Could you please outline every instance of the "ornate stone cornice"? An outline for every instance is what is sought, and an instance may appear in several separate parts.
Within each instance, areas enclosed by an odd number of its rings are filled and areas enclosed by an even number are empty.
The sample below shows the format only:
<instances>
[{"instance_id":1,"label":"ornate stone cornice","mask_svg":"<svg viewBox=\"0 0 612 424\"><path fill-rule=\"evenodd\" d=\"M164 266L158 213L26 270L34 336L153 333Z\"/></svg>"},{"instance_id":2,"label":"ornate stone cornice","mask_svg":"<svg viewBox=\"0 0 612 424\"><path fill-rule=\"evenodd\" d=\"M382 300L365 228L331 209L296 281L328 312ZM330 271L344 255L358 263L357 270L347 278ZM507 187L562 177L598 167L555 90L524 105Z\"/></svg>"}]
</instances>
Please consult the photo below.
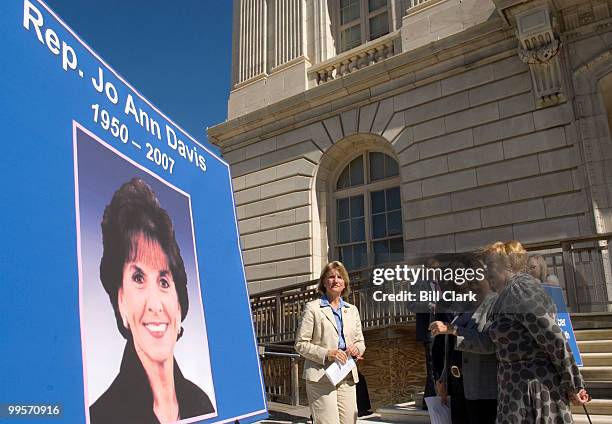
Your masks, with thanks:
<instances>
[{"instance_id":1,"label":"ornate stone cornice","mask_svg":"<svg viewBox=\"0 0 612 424\"><path fill-rule=\"evenodd\" d=\"M566 101L560 56L562 42L559 33L557 14L552 3L540 0L533 1L509 0L495 0L498 11L504 18L506 22L514 28L518 42L518 58L529 65L534 95L537 107L541 108L550 106Z\"/></svg>"},{"instance_id":2,"label":"ornate stone cornice","mask_svg":"<svg viewBox=\"0 0 612 424\"><path fill-rule=\"evenodd\" d=\"M561 42L556 39L552 39L549 43L539 47L538 48L526 49L520 46L519 47L518 55L521 61L528 64L545 64L551 61L559 52L561 46Z\"/></svg>"}]
</instances>

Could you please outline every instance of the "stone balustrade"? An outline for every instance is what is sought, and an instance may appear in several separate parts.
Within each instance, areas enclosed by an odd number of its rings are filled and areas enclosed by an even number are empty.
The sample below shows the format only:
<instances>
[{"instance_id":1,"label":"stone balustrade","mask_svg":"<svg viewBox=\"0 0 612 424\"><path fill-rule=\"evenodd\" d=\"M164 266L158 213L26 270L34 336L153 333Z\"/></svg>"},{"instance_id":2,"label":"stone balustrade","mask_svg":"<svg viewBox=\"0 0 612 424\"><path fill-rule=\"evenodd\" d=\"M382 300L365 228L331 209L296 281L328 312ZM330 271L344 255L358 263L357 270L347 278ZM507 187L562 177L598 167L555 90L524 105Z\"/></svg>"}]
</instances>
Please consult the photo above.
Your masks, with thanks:
<instances>
[{"instance_id":1,"label":"stone balustrade","mask_svg":"<svg viewBox=\"0 0 612 424\"><path fill-rule=\"evenodd\" d=\"M336 79L355 71L379 62L392 56L400 52L400 32L396 31L357 47L334 57L313 67L309 71L309 77L316 81L317 85Z\"/></svg>"},{"instance_id":2,"label":"stone balustrade","mask_svg":"<svg viewBox=\"0 0 612 424\"><path fill-rule=\"evenodd\" d=\"M411 4L410 8L420 5L430 0L411 0Z\"/></svg>"}]
</instances>

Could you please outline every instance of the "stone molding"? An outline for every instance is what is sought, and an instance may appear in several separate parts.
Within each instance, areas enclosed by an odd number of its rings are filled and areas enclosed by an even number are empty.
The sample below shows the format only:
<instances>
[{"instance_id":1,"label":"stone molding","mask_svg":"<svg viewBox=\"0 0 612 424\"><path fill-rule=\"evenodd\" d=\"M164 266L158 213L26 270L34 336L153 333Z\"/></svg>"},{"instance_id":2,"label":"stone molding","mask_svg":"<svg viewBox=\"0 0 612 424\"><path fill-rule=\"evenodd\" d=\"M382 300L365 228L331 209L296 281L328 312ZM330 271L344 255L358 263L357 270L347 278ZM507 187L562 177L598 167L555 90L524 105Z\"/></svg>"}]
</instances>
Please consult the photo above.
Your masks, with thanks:
<instances>
[{"instance_id":1,"label":"stone molding","mask_svg":"<svg viewBox=\"0 0 612 424\"><path fill-rule=\"evenodd\" d=\"M607 183L601 180L601 176L605 174L606 163L602 157L602 142L610 141L610 132L605 111L600 94L600 88L599 83L601 79L612 72L612 54L609 50L600 54L573 72L573 76L575 91L575 96L574 100L576 112L577 125L582 141L586 177L588 181L588 192L593 208L595 228L595 233L606 233L612 225L609 209L609 201L607 193Z\"/></svg>"},{"instance_id":2,"label":"stone molding","mask_svg":"<svg viewBox=\"0 0 612 424\"><path fill-rule=\"evenodd\" d=\"M519 47L519 57L523 63L531 64L545 64L550 62L552 58L558 54L561 46L561 42L557 39L553 39L553 40L542 46L537 48L531 49L526 49L522 47Z\"/></svg>"},{"instance_id":3,"label":"stone molding","mask_svg":"<svg viewBox=\"0 0 612 424\"><path fill-rule=\"evenodd\" d=\"M424 70L428 67L435 67L446 61L452 62L456 58L467 60L470 55L479 56L478 51L510 40L511 35L503 28L499 19L493 19L484 23L425 46L395 56L352 73L347 77L331 81L270 105L207 129L209 140L223 149L239 144L248 139L255 141L265 134L272 134L268 127L272 125L278 129L284 131L332 116L359 105L368 104L415 88L449 76L449 74L463 72L463 67L459 66L457 70L447 69L429 76ZM470 61L469 67L477 66L482 61L500 60L492 56ZM361 92L368 92L366 98L349 102L349 98L358 95L356 87ZM311 110L307 120L301 119L296 123L293 117ZM425 74L421 80L417 78L417 74ZM371 93L369 89L374 87L377 94Z\"/></svg>"},{"instance_id":4,"label":"stone molding","mask_svg":"<svg viewBox=\"0 0 612 424\"><path fill-rule=\"evenodd\" d=\"M568 41L576 39L596 32L608 30L612 25L610 6L608 0L593 0L595 1L583 2L576 4L568 5L562 9L560 14L564 32L564 36ZM562 3L561 7L565 6Z\"/></svg>"},{"instance_id":5,"label":"stone molding","mask_svg":"<svg viewBox=\"0 0 612 424\"><path fill-rule=\"evenodd\" d=\"M561 41L555 23L552 11L548 4L540 4L532 8L524 10L514 14L517 30L517 37L519 41L518 55L521 60L529 65L537 108L542 108L555 105L566 101L560 56Z\"/></svg>"}]
</instances>

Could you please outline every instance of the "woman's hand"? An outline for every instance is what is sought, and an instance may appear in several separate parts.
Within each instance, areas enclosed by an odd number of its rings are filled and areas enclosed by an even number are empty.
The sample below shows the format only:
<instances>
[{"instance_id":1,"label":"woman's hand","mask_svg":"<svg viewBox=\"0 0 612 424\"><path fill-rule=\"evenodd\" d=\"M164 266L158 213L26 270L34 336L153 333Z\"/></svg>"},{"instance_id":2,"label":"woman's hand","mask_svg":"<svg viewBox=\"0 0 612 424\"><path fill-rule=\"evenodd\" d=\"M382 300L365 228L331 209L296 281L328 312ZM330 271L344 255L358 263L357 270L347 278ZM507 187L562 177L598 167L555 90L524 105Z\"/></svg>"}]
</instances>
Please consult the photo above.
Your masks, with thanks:
<instances>
[{"instance_id":1,"label":"woman's hand","mask_svg":"<svg viewBox=\"0 0 612 424\"><path fill-rule=\"evenodd\" d=\"M432 336L436 336L442 334L453 334L455 330L455 329L454 325L450 324L440 321L435 321L431 323L429 327L429 331L431 332Z\"/></svg>"},{"instance_id":2,"label":"woman's hand","mask_svg":"<svg viewBox=\"0 0 612 424\"><path fill-rule=\"evenodd\" d=\"M327 355L328 360L333 360L338 362L341 364L345 364L348 359L348 358L347 354L343 351L339 349L332 349L328 350Z\"/></svg>"},{"instance_id":3,"label":"woman's hand","mask_svg":"<svg viewBox=\"0 0 612 424\"><path fill-rule=\"evenodd\" d=\"M578 406L583 405L588 402L590 401L590 396L584 388L582 388L576 393L568 393L568 396L570 400L573 404Z\"/></svg>"},{"instance_id":4,"label":"woman's hand","mask_svg":"<svg viewBox=\"0 0 612 424\"><path fill-rule=\"evenodd\" d=\"M448 394L446 384L440 380L439 380L435 382L435 386L436 394L441 398L441 402L443 405L447 405L447 398Z\"/></svg>"},{"instance_id":5,"label":"woman's hand","mask_svg":"<svg viewBox=\"0 0 612 424\"><path fill-rule=\"evenodd\" d=\"M360 359L361 357L360 353L358 349L355 345L351 344L346 347L346 353L352 357L356 359Z\"/></svg>"}]
</instances>

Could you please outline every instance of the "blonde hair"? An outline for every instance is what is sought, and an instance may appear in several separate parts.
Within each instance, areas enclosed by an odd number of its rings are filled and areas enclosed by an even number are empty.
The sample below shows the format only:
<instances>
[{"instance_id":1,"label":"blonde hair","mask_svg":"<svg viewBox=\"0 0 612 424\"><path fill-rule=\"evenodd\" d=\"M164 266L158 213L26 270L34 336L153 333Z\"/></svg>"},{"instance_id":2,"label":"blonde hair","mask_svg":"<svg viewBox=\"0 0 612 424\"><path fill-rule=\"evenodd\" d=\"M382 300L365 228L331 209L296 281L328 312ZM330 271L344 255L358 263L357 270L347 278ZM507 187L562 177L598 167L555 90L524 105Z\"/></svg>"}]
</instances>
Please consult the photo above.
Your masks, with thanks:
<instances>
[{"instance_id":1,"label":"blonde hair","mask_svg":"<svg viewBox=\"0 0 612 424\"><path fill-rule=\"evenodd\" d=\"M527 267L527 252L519 241L513 240L504 242L498 241L487 246L483 250L484 259L492 260L499 263L508 270L514 272L525 272Z\"/></svg>"},{"instance_id":2,"label":"blonde hair","mask_svg":"<svg viewBox=\"0 0 612 424\"><path fill-rule=\"evenodd\" d=\"M324 283L326 278L329 271L333 270L337 270L340 275L345 283L345 287L340 295L345 298L350 292L350 281L347 270L343 264L339 261L332 261L325 266L322 271L319 278L319 282L317 287L317 291L321 294L326 294L326 288Z\"/></svg>"},{"instance_id":3,"label":"blonde hair","mask_svg":"<svg viewBox=\"0 0 612 424\"><path fill-rule=\"evenodd\" d=\"M543 282L547 282L546 281L548 274L548 267L546 261L543 256L542 256L538 254L534 254L530 256L529 255L528 261L530 260L534 260L538 266L538 275L534 276Z\"/></svg>"}]
</instances>

